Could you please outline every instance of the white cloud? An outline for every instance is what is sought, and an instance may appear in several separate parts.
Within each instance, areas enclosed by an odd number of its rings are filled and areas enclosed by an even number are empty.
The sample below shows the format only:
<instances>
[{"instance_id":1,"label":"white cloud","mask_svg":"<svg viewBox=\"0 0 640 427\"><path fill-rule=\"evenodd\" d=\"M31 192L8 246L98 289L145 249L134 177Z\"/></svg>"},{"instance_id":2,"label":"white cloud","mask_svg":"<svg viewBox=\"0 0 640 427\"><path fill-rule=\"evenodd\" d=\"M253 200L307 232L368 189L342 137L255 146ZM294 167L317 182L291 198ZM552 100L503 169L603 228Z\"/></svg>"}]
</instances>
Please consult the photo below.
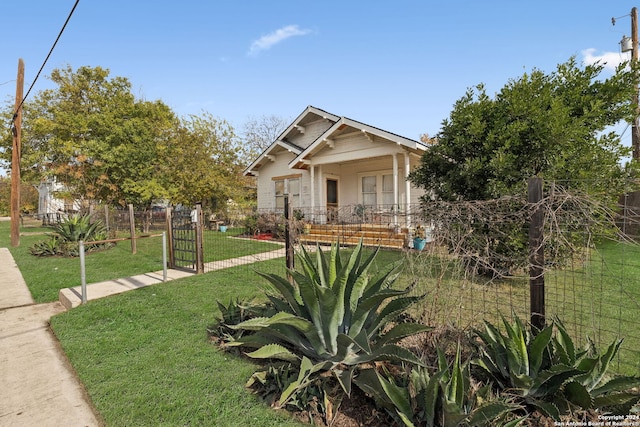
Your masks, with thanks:
<instances>
[{"instance_id":1,"label":"white cloud","mask_svg":"<svg viewBox=\"0 0 640 427\"><path fill-rule=\"evenodd\" d=\"M630 56L628 53L612 52L604 52L601 54L596 54L596 49L590 48L582 51L583 58L583 62L588 65L591 65L599 61L605 68L614 71L617 66L621 63L630 60Z\"/></svg>"},{"instance_id":2,"label":"white cloud","mask_svg":"<svg viewBox=\"0 0 640 427\"><path fill-rule=\"evenodd\" d=\"M254 55L261 51L269 49L275 45L291 37L298 36L303 36L310 33L312 30L304 29L300 29L298 25L290 25L279 29L256 40L252 43L248 53L250 55Z\"/></svg>"}]
</instances>

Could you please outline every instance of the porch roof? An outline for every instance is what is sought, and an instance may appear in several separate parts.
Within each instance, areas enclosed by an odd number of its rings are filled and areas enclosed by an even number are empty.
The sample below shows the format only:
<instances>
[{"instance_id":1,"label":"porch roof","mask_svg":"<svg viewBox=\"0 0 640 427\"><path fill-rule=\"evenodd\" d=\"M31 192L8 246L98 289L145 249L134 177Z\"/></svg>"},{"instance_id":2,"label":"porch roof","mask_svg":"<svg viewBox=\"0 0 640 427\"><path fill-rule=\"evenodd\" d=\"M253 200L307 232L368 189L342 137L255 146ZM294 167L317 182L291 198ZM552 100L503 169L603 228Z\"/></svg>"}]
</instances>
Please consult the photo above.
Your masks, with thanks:
<instances>
[{"instance_id":1,"label":"porch roof","mask_svg":"<svg viewBox=\"0 0 640 427\"><path fill-rule=\"evenodd\" d=\"M322 134L311 144L300 152L289 164L289 168L306 168L310 163L312 157L326 146L333 147L334 143L334 139L342 135L357 132L361 132L369 141L380 140L394 144L406 151L421 155L428 148L424 143L383 130L346 117L341 117L333 125Z\"/></svg>"},{"instance_id":2,"label":"porch roof","mask_svg":"<svg viewBox=\"0 0 640 427\"><path fill-rule=\"evenodd\" d=\"M310 163L310 159L327 145L332 146L334 139L349 133L360 132L371 141L377 140L396 145L402 150L420 155L426 150L427 146L421 142L380 129L346 117L340 117L318 108L309 105L278 137L254 162L245 169L244 174L250 176L256 175L258 170L265 164L274 160L274 156L286 150L293 155L293 159L287 164L290 169L306 169ZM305 133L306 125L319 120L327 121L328 128L307 146L299 146L289 141L295 137Z\"/></svg>"},{"instance_id":3,"label":"porch roof","mask_svg":"<svg viewBox=\"0 0 640 427\"><path fill-rule=\"evenodd\" d=\"M295 156L297 156L305 149L289 141L295 136L305 132L305 126L310 122L321 119L326 120L330 123L334 123L341 118L314 106L308 106L278 137L277 139L246 168L243 174L247 176L253 176L264 164L273 159L273 156L283 151L288 151Z\"/></svg>"}]
</instances>

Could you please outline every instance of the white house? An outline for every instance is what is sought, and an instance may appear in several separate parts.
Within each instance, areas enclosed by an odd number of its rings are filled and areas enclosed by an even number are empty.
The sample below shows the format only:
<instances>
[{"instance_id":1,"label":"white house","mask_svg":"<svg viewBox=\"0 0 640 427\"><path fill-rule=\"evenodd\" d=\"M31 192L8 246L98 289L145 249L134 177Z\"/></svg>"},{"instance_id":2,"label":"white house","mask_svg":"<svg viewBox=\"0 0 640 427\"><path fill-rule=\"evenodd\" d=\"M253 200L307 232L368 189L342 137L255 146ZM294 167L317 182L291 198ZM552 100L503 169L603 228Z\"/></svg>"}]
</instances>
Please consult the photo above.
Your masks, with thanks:
<instances>
[{"instance_id":1,"label":"white house","mask_svg":"<svg viewBox=\"0 0 640 427\"><path fill-rule=\"evenodd\" d=\"M43 222L52 223L60 221L61 217L70 211L76 211L80 209L80 201L74 201L70 202L56 197L56 193L64 190L64 186L56 181L55 178L49 178L44 180L36 187L39 193L38 214L38 218L43 220Z\"/></svg>"},{"instance_id":2,"label":"white house","mask_svg":"<svg viewBox=\"0 0 640 427\"><path fill-rule=\"evenodd\" d=\"M65 201L61 199L56 198L55 193L64 189L63 185L52 179L42 180L37 189L39 194L38 215L43 216L47 214L53 214L65 210Z\"/></svg>"},{"instance_id":3,"label":"white house","mask_svg":"<svg viewBox=\"0 0 640 427\"><path fill-rule=\"evenodd\" d=\"M348 118L335 115L310 105L292 123L243 173L257 178L257 201L259 209L278 211L284 207L284 194L288 194L292 206L311 213L314 222L330 222L365 210L372 213L397 215L409 211L410 205L417 203L424 190L415 188L407 179L408 173L419 163L420 158L427 148L425 144Z\"/></svg>"}]
</instances>

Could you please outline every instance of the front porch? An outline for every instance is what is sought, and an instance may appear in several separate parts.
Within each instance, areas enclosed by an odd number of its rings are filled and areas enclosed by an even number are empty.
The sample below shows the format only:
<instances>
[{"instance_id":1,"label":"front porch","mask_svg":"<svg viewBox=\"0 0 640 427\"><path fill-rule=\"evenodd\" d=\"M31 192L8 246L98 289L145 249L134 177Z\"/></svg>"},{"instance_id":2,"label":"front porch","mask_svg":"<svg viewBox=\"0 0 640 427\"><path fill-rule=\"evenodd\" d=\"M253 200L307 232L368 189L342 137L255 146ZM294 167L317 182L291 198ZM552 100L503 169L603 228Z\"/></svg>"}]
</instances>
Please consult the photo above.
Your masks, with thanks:
<instances>
[{"instance_id":1,"label":"front porch","mask_svg":"<svg viewBox=\"0 0 640 427\"><path fill-rule=\"evenodd\" d=\"M310 244L330 244L338 242L345 245L357 245L362 238L364 246L400 249L408 247L409 237L409 229L405 227L401 228L391 227L379 224L361 223L363 224L328 223L330 224L310 224L306 232L298 236L301 243Z\"/></svg>"},{"instance_id":2,"label":"front porch","mask_svg":"<svg viewBox=\"0 0 640 427\"><path fill-rule=\"evenodd\" d=\"M361 204L343 206L339 208L331 207L309 209L293 208L293 218L303 222L305 230L298 235L299 241L306 244L329 244L337 242L346 245L355 245L362 239L364 246L392 248L399 249L412 247L412 239L415 226L422 225L418 204L403 206L403 210L393 205L366 206Z\"/></svg>"}]
</instances>

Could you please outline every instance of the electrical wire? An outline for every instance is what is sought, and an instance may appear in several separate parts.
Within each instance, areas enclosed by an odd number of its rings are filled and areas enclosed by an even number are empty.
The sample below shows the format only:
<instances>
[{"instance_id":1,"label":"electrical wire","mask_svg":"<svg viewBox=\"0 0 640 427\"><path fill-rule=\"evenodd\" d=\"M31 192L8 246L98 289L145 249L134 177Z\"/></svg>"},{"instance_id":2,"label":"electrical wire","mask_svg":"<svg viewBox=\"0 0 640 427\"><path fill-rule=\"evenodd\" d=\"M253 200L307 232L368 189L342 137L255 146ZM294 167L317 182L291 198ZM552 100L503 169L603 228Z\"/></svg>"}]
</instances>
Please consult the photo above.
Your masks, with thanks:
<instances>
[{"instance_id":1,"label":"electrical wire","mask_svg":"<svg viewBox=\"0 0 640 427\"><path fill-rule=\"evenodd\" d=\"M80 0L76 0L75 3L68 16L58 35L45 59L32 83L31 84L27 92L14 112L11 121L11 125L13 125L22 106L29 95L40 75L57 44L63 33L75 10Z\"/></svg>"}]
</instances>

